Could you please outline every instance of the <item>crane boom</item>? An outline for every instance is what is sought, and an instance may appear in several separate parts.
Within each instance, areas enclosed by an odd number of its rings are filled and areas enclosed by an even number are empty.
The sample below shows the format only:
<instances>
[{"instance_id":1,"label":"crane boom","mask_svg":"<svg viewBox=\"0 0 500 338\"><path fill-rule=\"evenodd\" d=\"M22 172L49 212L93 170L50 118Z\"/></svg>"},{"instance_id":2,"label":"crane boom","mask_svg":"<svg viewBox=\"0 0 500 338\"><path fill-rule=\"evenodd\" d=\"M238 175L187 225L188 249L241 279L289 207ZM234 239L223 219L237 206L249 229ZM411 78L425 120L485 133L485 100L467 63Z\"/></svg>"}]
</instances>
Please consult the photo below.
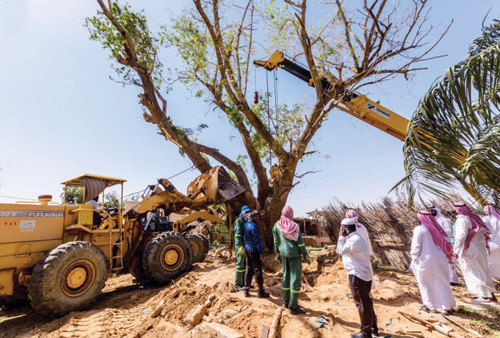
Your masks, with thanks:
<instances>
[{"instance_id":1,"label":"crane boom","mask_svg":"<svg viewBox=\"0 0 500 338\"><path fill-rule=\"evenodd\" d=\"M337 108L403 141L405 141L409 120L399 115L376 102L371 100L365 95L353 93L343 97L339 102L340 104ZM271 56L267 61L261 61L257 60L253 63L270 71L277 68L281 68L312 86L313 86L312 76L309 70L294 62L286 58L282 52L277 50ZM323 77L320 80L324 90L327 90L331 85L327 78Z\"/></svg>"}]
</instances>

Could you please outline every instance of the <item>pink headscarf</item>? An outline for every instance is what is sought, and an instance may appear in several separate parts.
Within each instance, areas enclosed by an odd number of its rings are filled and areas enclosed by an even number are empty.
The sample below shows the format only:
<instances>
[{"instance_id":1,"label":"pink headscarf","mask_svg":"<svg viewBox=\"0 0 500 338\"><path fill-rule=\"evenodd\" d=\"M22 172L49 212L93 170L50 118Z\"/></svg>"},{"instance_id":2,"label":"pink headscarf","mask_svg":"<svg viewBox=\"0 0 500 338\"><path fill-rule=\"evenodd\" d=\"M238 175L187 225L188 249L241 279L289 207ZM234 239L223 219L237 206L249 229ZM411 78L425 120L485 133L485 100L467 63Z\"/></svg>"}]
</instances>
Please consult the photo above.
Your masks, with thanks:
<instances>
[{"instance_id":1,"label":"pink headscarf","mask_svg":"<svg viewBox=\"0 0 500 338\"><path fill-rule=\"evenodd\" d=\"M294 213L292 208L286 204L282 210L282 214L280 219L277 223L278 227L280 231L284 237L290 240L297 241L299 234L299 227L297 223L293 221L293 217Z\"/></svg>"},{"instance_id":2,"label":"pink headscarf","mask_svg":"<svg viewBox=\"0 0 500 338\"><path fill-rule=\"evenodd\" d=\"M487 244L487 248L489 249L488 242L490 239L490 235L491 233L480 217L473 212L468 206L462 203L457 203L453 205L454 211L458 214L464 215L464 216L468 217L472 224L472 229L470 229L465 240L464 251L467 250L470 245L471 241L475 234L479 232L481 228L485 228L485 236Z\"/></svg>"},{"instance_id":3,"label":"pink headscarf","mask_svg":"<svg viewBox=\"0 0 500 338\"><path fill-rule=\"evenodd\" d=\"M361 227L360 226L358 222L359 215L358 214L354 209L348 209L347 211L346 209L345 217L349 219L354 219L355 223L356 223L357 227Z\"/></svg>"},{"instance_id":4,"label":"pink headscarf","mask_svg":"<svg viewBox=\"0 0 500 338\"><path fill-rule=\"evenodd\" d=\"M500 220L500 213L492 206L494 205L486 205L484 208L484 212L489 215L495 216L496 218Z\"/></svg>"},{"instance_id":5,"label":"pink headscarf","mask_svg":"<svg viewBox=\"0 0 500 338\"><path fill-rule=\"evenodd\" d=\"M444 252L450 263L452 263L453 251L453 246L449 243L447 234L439 224L435 218L429 210L423 210L418 213L417 217L420 222L430 233L432 237L435 244Z\"/></svg>"}]
</instances>

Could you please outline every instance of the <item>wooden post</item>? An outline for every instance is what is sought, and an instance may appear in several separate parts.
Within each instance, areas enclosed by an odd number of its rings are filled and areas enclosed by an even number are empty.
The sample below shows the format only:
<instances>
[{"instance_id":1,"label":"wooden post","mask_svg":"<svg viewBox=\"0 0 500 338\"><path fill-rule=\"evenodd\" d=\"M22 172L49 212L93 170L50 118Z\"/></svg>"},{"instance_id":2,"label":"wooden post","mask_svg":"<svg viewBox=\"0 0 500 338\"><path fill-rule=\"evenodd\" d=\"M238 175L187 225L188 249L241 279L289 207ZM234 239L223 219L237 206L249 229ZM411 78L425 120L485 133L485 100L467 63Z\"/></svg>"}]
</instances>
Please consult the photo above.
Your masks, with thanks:
<instances>
[{"instance_id":1,"label":"wooden post","mask_svg":"<svg viewBox=\"0 0 500 338\"><path fill-rule=\"evenodd\" d=\"M269 334L269 338L276 338L277 333L278 331L279 323L281 318L282 312L282 307L278 307L273 317Z\"/></svg>"}]
</instances>

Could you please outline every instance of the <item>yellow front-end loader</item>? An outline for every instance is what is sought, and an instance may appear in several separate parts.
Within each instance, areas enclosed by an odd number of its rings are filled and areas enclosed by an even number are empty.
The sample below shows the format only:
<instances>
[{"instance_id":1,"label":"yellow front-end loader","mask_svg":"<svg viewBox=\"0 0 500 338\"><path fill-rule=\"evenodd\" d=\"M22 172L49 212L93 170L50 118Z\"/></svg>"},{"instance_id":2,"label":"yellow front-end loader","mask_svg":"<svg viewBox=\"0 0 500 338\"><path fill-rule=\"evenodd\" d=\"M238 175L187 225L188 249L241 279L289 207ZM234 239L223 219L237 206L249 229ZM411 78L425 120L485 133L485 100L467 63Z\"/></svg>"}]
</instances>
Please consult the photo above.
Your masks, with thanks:
<instances>
[{"instance_id":1,"label":"yellow front-end loader","mask_svg":"<svg viewBox=\"0 0 500 338\"><path fill-rule=\"evenodd\" d=\"M202 234L188 234L188 222L201 219L219 222L225 221L210 210L209 206L221 203L238 203L238 199L245 190L229 176L222 167L215 167L200 176L189 186L187 195L180 193L167 179L159 179L157 185L148 186L139 202L126 210L121 207L113 209L104 209L104 189L119 185L121 189L121 206L123 206L123 179L86 174L64 182L65 194L69 187L84 187L84 204L71 205L51 203L51 195L41 195L38 202L20 202L13 204L0 204L0 298L7 303L28 298L34 310L42 315L60 315L89 306L101 292L108 277L116 274L131 273L140 281L161 286L191 268L192 263L203 259L209 244ZM185 218L169 223L167 216L173 212L186 214ZM94 202L98 195L102 196L100 205Z\"/></svg>"}]
</instances>

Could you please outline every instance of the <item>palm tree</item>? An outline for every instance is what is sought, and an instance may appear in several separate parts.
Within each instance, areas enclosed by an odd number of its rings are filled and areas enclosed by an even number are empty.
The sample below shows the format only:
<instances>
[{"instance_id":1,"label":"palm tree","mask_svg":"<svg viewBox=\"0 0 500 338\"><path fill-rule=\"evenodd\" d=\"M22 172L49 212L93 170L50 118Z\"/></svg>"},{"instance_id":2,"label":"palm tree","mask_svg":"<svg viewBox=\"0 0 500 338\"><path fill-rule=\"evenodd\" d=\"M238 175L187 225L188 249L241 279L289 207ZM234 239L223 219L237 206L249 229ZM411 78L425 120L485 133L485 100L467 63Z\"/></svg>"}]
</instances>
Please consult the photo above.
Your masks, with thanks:
<instances>
[{"instance_id":1,"label":"palm tree","mask_svg":"<svg viewBox=\"0 0 500 338\"><path fill-rule=\"evenodd\" d=\"M428 192L441 196L446 195L459 184L481 205L487 201L499 203L500 199L500 116L499 112L500 98L500 21L495 19L490 26L483 29L482 36L474 40L469 48L469 53L465 60L448 69L445 76L433 85L420 102L410 122L404 148L406 177L397 184L405 186L411 204L416 196L422 197L422 193Z\"/></svg>"}]
</instances>

